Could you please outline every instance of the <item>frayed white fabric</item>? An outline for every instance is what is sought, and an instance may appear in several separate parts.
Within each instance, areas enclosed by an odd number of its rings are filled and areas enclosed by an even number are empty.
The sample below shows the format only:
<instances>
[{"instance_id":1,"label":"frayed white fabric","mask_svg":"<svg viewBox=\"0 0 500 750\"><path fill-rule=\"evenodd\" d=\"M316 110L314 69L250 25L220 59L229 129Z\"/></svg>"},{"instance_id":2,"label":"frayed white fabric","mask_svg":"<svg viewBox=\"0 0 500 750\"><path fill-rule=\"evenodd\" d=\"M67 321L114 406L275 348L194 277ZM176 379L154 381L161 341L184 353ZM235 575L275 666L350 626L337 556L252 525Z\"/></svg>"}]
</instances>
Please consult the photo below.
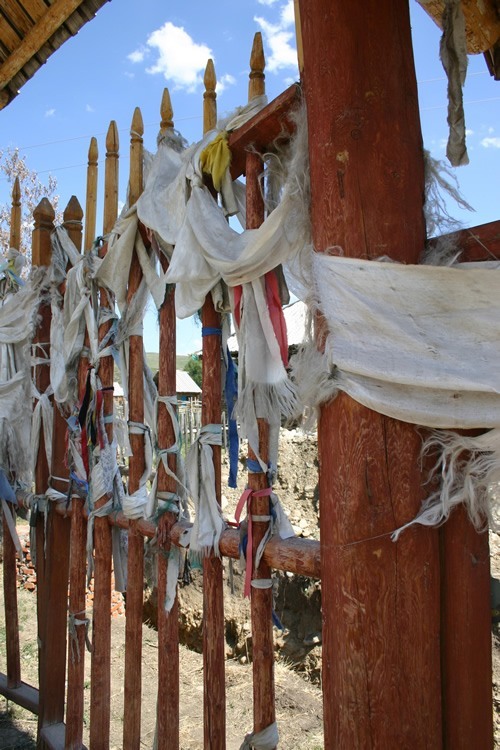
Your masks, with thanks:
<instances>
[{"instance_id":1,"label":"frayed white fabric","mask_svg":"<svg viewBox=\"0 0 500 750\"><path fill-rule=\"evenodd\" d=\"M319 306L330 327L324 351L336 386L364 405L379 412L400 420L435 428L490 428L500 425L499 383L500 379L500 263L463 264L453 267L413 266L326 256L318 253L313 261Z\"/></svg>"},{"instance_id":2,"label":"frayed white fabric","mask_svg":"<svg viewBox=\"0 0 500 750\"><path fill-rule=\"evenodd\" d=\"M246 735L244 741L240 747L240 750L274 750L277 746L279 742L279 734L276 722L275 722L259 732L253 732Z\"/></svg>"},{"instance_id":3,"label":"frayed white fabric","mask_svg":"<svg viewBox=\"0 0 500 750\"><path fill-rule=\"evenodd\" d=\"M186 469L188 488L193 501L195 514L190 541L190 550L202 556L210 554L213 549L215 555L220 556L219 543L220 537L225 527L225 523L220 506L215 493L215 476L212 445L222 446L221 425L206 425L201 428L199 435L189 451L186 463Z\"/></svg>"}]
</instances>

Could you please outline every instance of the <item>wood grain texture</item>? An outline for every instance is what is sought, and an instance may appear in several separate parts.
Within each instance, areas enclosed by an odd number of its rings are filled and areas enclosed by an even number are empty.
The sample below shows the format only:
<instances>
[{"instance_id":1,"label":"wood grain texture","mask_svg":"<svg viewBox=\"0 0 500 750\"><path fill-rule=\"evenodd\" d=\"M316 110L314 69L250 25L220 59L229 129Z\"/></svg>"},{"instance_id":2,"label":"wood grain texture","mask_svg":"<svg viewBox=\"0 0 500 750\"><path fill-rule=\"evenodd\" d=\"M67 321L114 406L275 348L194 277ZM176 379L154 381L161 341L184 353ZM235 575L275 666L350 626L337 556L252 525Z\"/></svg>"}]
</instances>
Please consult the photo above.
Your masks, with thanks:
<instances>
[{"instance_id":1,"label":"wood grain texture","mask_svg":"<svg viewBox=\"0 0 500 750\"><path fill-rule=\"evenodd\" d=\"M390 539L390 532L416 515L424 495L418 464L420 440L414 427L375 414L343 395L322 409L319 428L320 497L323 623L323 676L325 747L365 748L399 747L438 748L442 747L439 641L439 563L437 531L422 528L403 535L395 545ZM303 90L308 113L313 239L317 252L339 245L346 256L368 258L387 255L403 262L417 262L426 238L422 210L424 178L421 139L408 10L400 0L369 0L362 4L347 4L337 0L299 1L304 58Z\"/></svg>"},{"instance_id":2,"label":"wood grain texture","mask_svg":"<svg viewBox=\"0 0 500 750\"><path fill-rule=\"evenodd\" d=\"M157 714L157 750L174 750L179 747L179 626L178 619L179 613L177 595L172 610L168 614L165 609L168 558L172 546L171 530L177 519L174 513L164 513L158 523L159 554L157 558L158 614L158 691ZM176 321L173 289L167 292L159 314L160 322L158 394L164 396L176 396ZM165 449L175 444L176 438L171 420L165 408L159 406L157 430L159 449ZM158 491L177 492L176 481L166 473L161 461L158 468ZM162 100L162 122L170 122L172 114L165 96ZM175 454L170 454L168 458L169 467L175 474L177 470L177 460ZM168 268L168 260L161 254L162 271L166 272Z\"/></svg>"},{"instance_id":3,"label":"wood grain texture","mask_svg":"<svg viewBox=\"0 0 500 750\"><path fill-rule=\"evenodd\" d=\"M21 196L19 178L16 176L13 187L12 194L11 223L10 221L10 247L20 251L21 225Z\"/></svg>"},{"instance_id":4,"label":"wood grain texture","mask_svg":"<svg viewBox=\"0 0 500 750\"><path fill-rule=\"evenodd\" d=\"M465 508L461 506L454 511L444 527L440 530L442 555L442 635L444 747L455 750L467 750L472 747L489 750L493 748L493 723L491 693L492 675L490 582L490 563L488 533L478 534L468 518Z\"/></svg>"},{"instance_id":5,"label":"wood grain texture","mask_svg":"<svg viewBox=\"0 0 500 750\"><path fill-rule=\"evenodd\" d=\"M19 688L21 684L21 674L17 596L17 577L16 550L4 513L9 512L13 516L13 520L15 524L15 516L9 503L7 511L2 512L3 538L3 579L4 597L6 664L7 668L7 687L12 688Z\"/></svg>"}]
</instances>

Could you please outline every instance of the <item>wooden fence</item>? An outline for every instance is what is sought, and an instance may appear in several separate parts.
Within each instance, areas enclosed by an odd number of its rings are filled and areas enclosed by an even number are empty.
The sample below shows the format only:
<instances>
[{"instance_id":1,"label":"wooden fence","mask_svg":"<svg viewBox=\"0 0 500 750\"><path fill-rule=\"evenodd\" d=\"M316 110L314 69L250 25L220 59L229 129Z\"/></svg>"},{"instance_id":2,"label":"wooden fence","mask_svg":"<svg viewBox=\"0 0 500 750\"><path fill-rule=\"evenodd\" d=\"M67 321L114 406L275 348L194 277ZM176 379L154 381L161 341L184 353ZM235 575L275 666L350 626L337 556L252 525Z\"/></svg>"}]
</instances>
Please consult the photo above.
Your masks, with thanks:
<instances>
[{"instance_id":1,"label":"wooden fence","mask_svg":"<svg viewBox=\"0 0 500 750\"><path fill-rule=\"evenodd\" d=\"M413 461L417 442L408 433L370 421L343 400L324 408L320 423L321 572L319 543L298 538L269 540L254 577L268 579L272 568L323 579L325 748L409 747L460 750L491 748L491 669L487 565L470 568L470 561L439 562L439 546L453 546L450 531L416 530L395 545L387 537L386 505L392 503L391 487L370 485L371 468L395 479L394 491L405 493L420 475L415 468L401 479L385 441L397 446L398 436ZM82 748L85 643L86 523L83 499L75 493L68 506L50 502L46 519L41 509L31 509L37 544L39 688L22 682L17 616L15 549L4 516L4 583L7 631L7 675L0 675L0 693L38 715L39 748ZM165 512L156 525L148 519L128 519L121 513L94 517L94 601L92 627L89 742L91 750L109 749L112 526L128 530L128 570L124 688L123 748L137 750L141 743L141 671L144 541L155 537L160 551L156 559L158 587L158 656L157 749L179 748L179 635L177 598L169 614L165 608L168 559L172 545L178 545L186 527L173 512ZM380 18L390 29L397 22L406 40L410 27L402 9L399 17L390 3L369 2L372 14L344 21L356 30L360 41L347 49L349 34L332 45L330 25L317 22L342 13L342 3L321 0L310 5L301 2L305 70L303 90L309 109L313 234L318 251L336 243L332 223L338 231L359 230L356 206L341 219L331 210L333 184L342 191L345 150L331 151L331 140L347 118L353 142L363 142L362 122L352 124L335 94L332 56L338 47L349 61L360 53L371 55L368 66L358 66L363 75L386 75L380 66L393 40L371 32L366 17ZM222 560L212 555L203 560L204 748L224 749L226 732ZM259 180L263 166L258 153L294 128L288 114L302 93L295 84L229 137L233 178L246 174L248 229L260 226L265 216ZM269 588L251 589L254 731L258 733L275 722L272 632L272 594ZM88 253L96 235L97 141L90 144L84 232L80 205L72 198L64 214L65 227L75 246ZM52 465L48 467L42 434L35 473L35 497L44 497L48 487L67 493L66 422L55 408ZM203 338L203 396L200 421L192 430L221 421L221 360L218 336ZM173 295L167 294L160 311L159 396L175 396L175 309ZM118 129L112 121L106 139L103 236L110 234L118 215ZM143 338L135 332L129 340L129 420L144 423ZM54 211L45 198L34 213L33 265L50 265ZM129 194L132 206L143 190L142 115L136 108L131 125ZM136 492L145 469L143 432L132 431L128 494ZM205 73L204 133L216 126L215 70L210 60ZM263 54L259 36L252 50L249 99L264 93ZM483 563L485 542L458 513L454 531ZM105 416L112 415L113 358L102 358L99 367ZM223 557L239 558L239 530L226 528L219 547ZM176 442L172 423L160 412L157 428L159 451ZM36 341L45 346L50 339L50 306L42 303ZM160 135L173 128L173 113L167 89L161 103ZM220 318L209 295L202 309L203 327L220 329ZM473 657L460 652L460 643L470 646L474 629L474 656L481 664L467 690L452 688L467 683ZM478 227L474 235L498 253L498 228ZM40 395L50 387L49 368L37 363L33 374ZM141 266L134 254L128 284L129 301L141 282ZM173 494L176 484L160 462L158 470L158 491ZM268 513L267 499L256 495L248 512L260 519ZM377 128L377 149L383 140L388 164L391 145L382 139L391 114L376 112L385 125ZM266 460L268 448L268 423L259 420L259 453ZM459 581L462 587L458 606L478 605L473 621L453 607ZM266 473L251 473L247 484L256 491L268 489ZM220 448L213 448L216 495L221 498ZM268 526L264 520L254 522L252 557ZM68 616L81 658L68 659ZM368 150L360 163L357 188L349 198L360 201ZM413 217L402 223L400 205L392 206L391 225L402 224L411 234ZM12 246L18 236L19 208L15 197L12 218ZM407 101L417 101L411 80L400 87ZM395 56L387 64L395 80L403 64ZM82 359L79 372L80 391L84 384L89 363ZM386 203L378 186L375 215ZM99 338L105 340L111 321L100 325ZM101 290L101 307L110 305L105 290ZM175 473L176 457L171 453L167 465ZM108 418L105 429L111 442L113 425ZM96 502L96 511L108 501L106 494ZM456 628L461 633L461 643L452 636ZM447 629L440 636L439 621ZM169 261L159 256L165 270ZM189 414L185 434L191 431Z\"/></svg>"}]
</instances>

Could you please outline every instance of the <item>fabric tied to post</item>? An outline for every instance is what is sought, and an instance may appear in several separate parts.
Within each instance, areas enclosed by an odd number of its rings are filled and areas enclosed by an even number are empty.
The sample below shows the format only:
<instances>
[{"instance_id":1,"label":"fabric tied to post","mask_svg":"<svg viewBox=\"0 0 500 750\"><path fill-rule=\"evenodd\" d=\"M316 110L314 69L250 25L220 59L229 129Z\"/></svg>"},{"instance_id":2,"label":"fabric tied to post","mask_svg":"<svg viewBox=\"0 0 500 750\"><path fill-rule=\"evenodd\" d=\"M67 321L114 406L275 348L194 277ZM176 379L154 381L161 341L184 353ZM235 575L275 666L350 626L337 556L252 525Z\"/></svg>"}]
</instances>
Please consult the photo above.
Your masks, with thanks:
<instances>
[{"instance_id":1,"label":"fabric tied to post","mask_svg":"<svg viewBox=\"0 0 500 750\"><path fill-rule=\"evenodd\" d=\"M254 732L247 734L239 750L274 750L277 746L279 742L279 734L277 724L278 723L274 722L273 723L260 732Z\"/></svg>"},{"instance_id":2,"label":"fabric tied to post","mask_svg":"<svg viewBox=\"0 0 500 750\"><path fill-rule=\"evenodd\" d=\"M186 468L188 486L194 505L195 517L191 535L190 551L203 555L209 555L213 547L214 554L220 557L219 541L226 524L222 516L222 512L216 495L215 482L215 473L212 446L222 446L221 425L210 424L201 427L199 434L188 453Z\"/></svg>"},{"instance_id":3,"label":"fabric tied to post","mask_svg":"<svg viewBox=\"0 0 500 750\"><path fill-rule=\"evenodd\" d=\"M242 494L236 508L235 515L236 522L240 525L240 520L243 509L247 508L246 568L245 572L244 597L250 597L252 581L253 565L253 521L271 521L271 515L261 516L253 516L251 512L251 499L261 497L270 497L273 489L269 487L261 490L254 490L248 487ZM261 542L255 558L255 568L257 568L263 552L263 546ZM264 538L267 542L268 534L267 533Z\"/></svg>"},{"instance_id":4,"label":"fabric tied to post","mask_svg":"<svg viewBox=\"0 0 500 750\"><path fill-rule=\"evenodd\" d=\"M221 191L224 177L230 165L232 156L228 143L228 132L222 131L204 148L200 155L200 165L203 173L211 176L214 188L217 192Z\"/></svg>"}]
</instances>

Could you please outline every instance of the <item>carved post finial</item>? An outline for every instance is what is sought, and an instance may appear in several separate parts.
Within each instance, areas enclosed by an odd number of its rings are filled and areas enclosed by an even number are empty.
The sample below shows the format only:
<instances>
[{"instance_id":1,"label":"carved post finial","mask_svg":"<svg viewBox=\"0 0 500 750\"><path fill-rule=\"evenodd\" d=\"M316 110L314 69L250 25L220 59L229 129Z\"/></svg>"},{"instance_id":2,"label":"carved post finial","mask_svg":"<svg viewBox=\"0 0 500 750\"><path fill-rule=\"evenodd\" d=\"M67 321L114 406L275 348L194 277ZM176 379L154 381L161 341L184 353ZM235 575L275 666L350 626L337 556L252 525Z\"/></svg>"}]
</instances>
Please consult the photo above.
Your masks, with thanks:
<instances>
[{"instance_id":1,"label":"carved post finial","mask_svg":"<svg viewBox=\"0 0 500 750\"><path fill-rule=\"evenodd\" d=\"M217 120L216 87L217 80L213 60L209 59L207 63L203 79L205 88L203 107L203 130L204 134L215 128Z\"/></svg>"},{"instance_id":2,"label":"carved post finial","mask_svg":"<svg viewBox=\"0 0 500 750\"><path fill-rule=\"evenodd\" d=\"M163 92L160 108L161 121L160 124L160 134L164 134L168 129L174 128L173 115L173 110L170 96L168 88L165 88Z\"/></svg>"},{"instance_id":3,"label":"carved post finial","mask_svg":"<svg viewBox=\"0 0 500 750\"><path fill-rule=\"evenodd\" d=\"M264 72L265 64L265 59L261 32L255 32L250 59L250 68L249 81L248 98L250 102L254 98L265 94L265 76Z\"/></svg>"},{"instance_id":4,"label":"carved post finial","mask_svg":"<svg viewBox=\"0 0 500 750\"><path fill-rule=\"evenodd\" d=\"M85 216L85 228L84 251L88 252L91 248L96 235L97 188L98 166L98 147L96 138L92 137L90 142L88 154L87 182L86 191Z\"/></svg>"},{"instance_id":5,"label":"carved post finial","mask_svg":"<svg viewBox=\"0 0 500 750\"><path fill-rule=\"evenodd\" d=\"M137 201L143 190L143 167L142 163L143 155L143 140L144 128L142 114L140 108L136 106L132 119L130 135L130 166L129 189L129 195L130 205L132 205Z\"/></svg>"},{"instance_id":6,"label":"carved post finial","mask_svg":"<svg viewBox=\"0 0 500 750\"><path fill-rule=\"evenodd\" d=\"M109 126L106 137L105 181L104 188L103 235L111 231L116 220L118 212L118 196L119 142L118 131L116 122L112 120Z\"/></svg>"}]
</instances>

